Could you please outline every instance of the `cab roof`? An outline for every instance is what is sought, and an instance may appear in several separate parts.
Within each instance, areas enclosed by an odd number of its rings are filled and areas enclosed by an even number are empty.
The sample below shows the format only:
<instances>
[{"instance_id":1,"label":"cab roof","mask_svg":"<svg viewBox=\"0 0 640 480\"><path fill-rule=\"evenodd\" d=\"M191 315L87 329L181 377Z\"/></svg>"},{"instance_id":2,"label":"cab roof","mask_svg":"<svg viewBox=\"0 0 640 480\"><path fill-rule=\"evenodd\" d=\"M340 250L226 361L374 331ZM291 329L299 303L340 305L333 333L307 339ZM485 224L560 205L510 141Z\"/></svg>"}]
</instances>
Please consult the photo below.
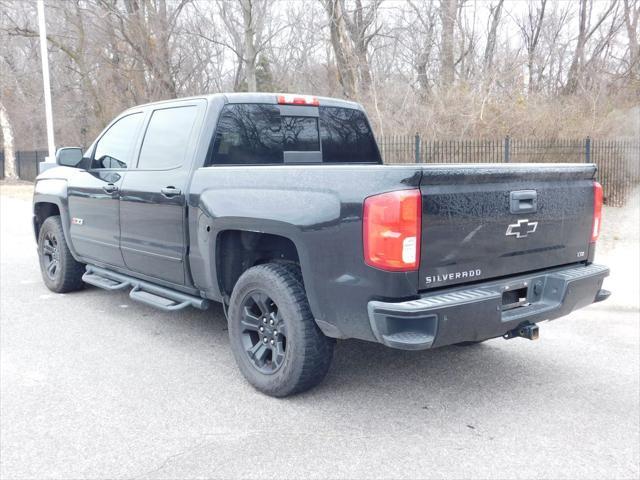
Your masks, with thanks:
<instances>
[{"instance_id":1,"label":"cab roof","mask_svg":"<svg viewBox=\"0 0 640 480\"><path fill-rule=\"evenodd\" d=\"M297 96L300 94L271 93L261 92L233 92L231 93L218 93L164 100L135 106L134 108L138 108L159 105L164 105L196 99L206 99L209 103L223 98L225 103L253 103L278 104L278 96L291 95ZM337 98L317 96L320 106L326 106L347 108L360 110L364 111L363 107L358 103L351 101Z\"/></svg>"}]
</instances>

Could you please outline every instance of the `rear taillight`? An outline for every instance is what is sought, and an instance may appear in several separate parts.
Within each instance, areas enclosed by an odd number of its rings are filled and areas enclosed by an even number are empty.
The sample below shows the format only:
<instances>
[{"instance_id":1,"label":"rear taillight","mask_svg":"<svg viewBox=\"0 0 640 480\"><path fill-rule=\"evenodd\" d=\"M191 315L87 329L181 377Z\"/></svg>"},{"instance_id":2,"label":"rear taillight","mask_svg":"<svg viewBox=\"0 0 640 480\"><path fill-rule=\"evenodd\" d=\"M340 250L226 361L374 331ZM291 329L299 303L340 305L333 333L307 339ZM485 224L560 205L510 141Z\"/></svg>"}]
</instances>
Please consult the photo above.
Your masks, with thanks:
<instances>
[{"instance_id":1,"label":"rear taillight","mask_svg":"<svg viewBox=\"0 0 640 480\"><path fill-rule=\"evenodd\" d=\"M591 240L592 243L597 241L600 233L601 227L602 214L603 196L603 191L602 187L598 182L594 182L594 197L593 218Z\"/></svg>"},{"instance_id":2,"label":"rear taillight","mask_svg":"<svg viewBox=\"0 0 640 480\"><path fill-rule=\"evenodd\" d=\"M363 230L364 254L366 264L384 270L395 271L409 271L418 269L420 256L421 206L421 195L419 189L390 192L369 197L364 201Z\"/></svg>"}]
</instances>

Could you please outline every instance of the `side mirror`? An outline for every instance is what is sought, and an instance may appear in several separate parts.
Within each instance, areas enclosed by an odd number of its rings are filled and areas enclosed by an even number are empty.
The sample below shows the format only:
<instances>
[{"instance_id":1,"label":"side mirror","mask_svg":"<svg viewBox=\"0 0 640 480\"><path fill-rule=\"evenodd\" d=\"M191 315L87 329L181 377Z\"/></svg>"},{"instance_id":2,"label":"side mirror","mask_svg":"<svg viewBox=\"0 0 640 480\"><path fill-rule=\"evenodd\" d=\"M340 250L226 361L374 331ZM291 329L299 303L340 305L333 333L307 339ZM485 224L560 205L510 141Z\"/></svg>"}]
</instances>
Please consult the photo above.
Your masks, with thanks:
<instances>
[{"instance_id":1,"label":"side mirror","mask_svg":"<svg viewBox=\"0 0 640 480\"><path fill-rule=\"evenodd\" d=\"M81 161L83 157L83 153L81 148L77 147L66 147L62 148L59 148L56 153L56 163L61 166L73 167L77 167Z\"/></svg>"}]
</instances>

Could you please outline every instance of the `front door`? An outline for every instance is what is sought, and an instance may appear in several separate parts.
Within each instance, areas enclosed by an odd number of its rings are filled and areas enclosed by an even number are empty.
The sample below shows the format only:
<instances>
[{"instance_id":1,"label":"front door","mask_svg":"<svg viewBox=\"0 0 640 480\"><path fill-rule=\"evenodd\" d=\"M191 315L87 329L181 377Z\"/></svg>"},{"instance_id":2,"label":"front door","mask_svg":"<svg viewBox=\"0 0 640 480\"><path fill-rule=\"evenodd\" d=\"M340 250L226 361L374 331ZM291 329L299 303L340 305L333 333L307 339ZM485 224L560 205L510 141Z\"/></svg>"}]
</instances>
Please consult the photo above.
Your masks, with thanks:
<instances>
[{"instance_id":1,"label":"front door","mask_svg":"<svg viewBox=\"0 0 640 480\"><path fill-rule=\"evenodd\" d=\"M117 119L101 136L91 154L91 162L88 169L79 171L69 179L67 186L71 241L77 253L86 261L115 266L124 266L123 258L120 252L120 214L119 203L120 191L127 169L130 164L144 116L143 112L136 112Z\"/></svg>"},{"instance_id":2,"label":"front door","mask_svg":"<svg viewBox=\"0 0 640 480\"><path fill-rule=\"evenodd\" d=\"M136 169L129 170L122 184L120 195L120 205L121 251L127 268L144 275L182 285L186 283L185 270L187 240L186 235L186 193L197 133L196 121L206 105L203 101L191 101L168 108L157 108L152 113L142 143Z\"/></svg>"}]
</instances>

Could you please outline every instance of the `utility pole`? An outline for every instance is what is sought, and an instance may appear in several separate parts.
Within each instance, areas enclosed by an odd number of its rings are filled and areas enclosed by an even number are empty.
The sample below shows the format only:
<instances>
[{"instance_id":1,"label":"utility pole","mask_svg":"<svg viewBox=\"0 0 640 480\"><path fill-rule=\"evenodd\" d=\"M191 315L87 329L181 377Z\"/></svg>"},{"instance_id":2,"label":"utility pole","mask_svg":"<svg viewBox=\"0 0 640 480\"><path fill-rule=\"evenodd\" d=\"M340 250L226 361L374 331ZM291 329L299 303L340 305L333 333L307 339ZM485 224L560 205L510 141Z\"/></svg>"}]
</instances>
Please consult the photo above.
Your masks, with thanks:
<instances>
[{"instance_id":1,"label":"utility pole","mask_svg":"<svg viewBox=\"0 0 640 480\"><path fill-rule=\"evenodd\" d=\"M40 49L41 53L43 80L46 124L48 148L48 157L46 161L53 162L55 158L55 147L52 112L52 107L50 82L48 56L46 30L44 0L37 0L37 6L39 29Z\"/></svg>"}]
</instances>

